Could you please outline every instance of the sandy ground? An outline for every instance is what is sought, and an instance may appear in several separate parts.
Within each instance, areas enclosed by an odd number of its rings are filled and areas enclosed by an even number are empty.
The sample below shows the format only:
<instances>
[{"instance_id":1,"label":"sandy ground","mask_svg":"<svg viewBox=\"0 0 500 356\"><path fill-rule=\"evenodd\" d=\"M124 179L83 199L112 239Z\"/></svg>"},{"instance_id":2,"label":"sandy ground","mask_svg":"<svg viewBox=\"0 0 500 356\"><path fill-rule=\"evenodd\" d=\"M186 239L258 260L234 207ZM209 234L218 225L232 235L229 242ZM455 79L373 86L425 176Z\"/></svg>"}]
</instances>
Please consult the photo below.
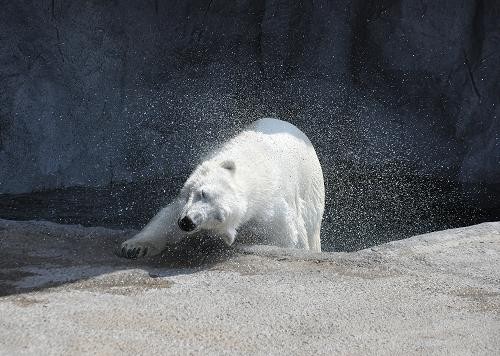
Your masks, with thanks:
<instances>
[{"instance_id":1,"label":"sandy ground","mask_svg":"<svg viewBox=\"0 0 500 356\"><path fill-rule=\"evenodd\" d=\"M134 232L52 224L44 222L15 222L0 219L0 246L3 254L0 265L0 353L8 355L21 354L239 354L452 354L500 354L500 223L487 223L470 227L427 234L353 253L327 253L315 254L256 246L229 250L208 245L195 249L199 242L178 246L158 258L141 261L124 260L113 255L114 246Z\"/></svg>"}]
</instances>

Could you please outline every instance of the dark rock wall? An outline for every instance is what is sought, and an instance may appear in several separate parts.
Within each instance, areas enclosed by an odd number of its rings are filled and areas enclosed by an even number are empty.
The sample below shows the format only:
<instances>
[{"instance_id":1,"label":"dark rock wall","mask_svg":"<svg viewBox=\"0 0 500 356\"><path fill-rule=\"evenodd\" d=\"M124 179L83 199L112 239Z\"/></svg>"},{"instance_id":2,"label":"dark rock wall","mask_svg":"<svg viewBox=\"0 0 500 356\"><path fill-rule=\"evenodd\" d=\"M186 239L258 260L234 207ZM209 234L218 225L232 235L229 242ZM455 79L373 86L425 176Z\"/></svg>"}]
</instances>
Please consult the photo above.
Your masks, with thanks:
<instances>
[{"instance_id":1,"label":"dark rock wall","mask_svg":"<svg viewBox=\"0 0 500 356\"><path fill-rule=\"evenodd\" d=\"M461 186L456 196L488 209L498 207L500 176L499 116L500 96L500 1L460 1L449 0L335 1L219 1L128 0L102 1L2 1L0 13L0 193L17 193L73 186L105 186L119 182L136 182L145 179L187 175L200 153L214 142L238 130L242 125L262 116L277 116L294 122L310 136L322 160L329 191L329 215L340 210L365 211L375 208L360 198L411 211L428 186L410 183L415 176ZM363 206L345 208L355 200ZM406 199L395 198L410 192Z\"/></svg>"}]
</instances>

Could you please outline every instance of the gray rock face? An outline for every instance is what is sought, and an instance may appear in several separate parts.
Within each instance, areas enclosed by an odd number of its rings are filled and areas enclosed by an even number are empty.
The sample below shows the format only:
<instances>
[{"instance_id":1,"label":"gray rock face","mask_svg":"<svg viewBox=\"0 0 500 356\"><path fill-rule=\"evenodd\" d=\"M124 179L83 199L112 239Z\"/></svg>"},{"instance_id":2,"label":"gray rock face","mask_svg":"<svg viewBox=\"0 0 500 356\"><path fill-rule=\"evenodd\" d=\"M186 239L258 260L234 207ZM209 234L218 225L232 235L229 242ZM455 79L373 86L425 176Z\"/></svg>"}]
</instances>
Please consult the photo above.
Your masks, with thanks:
<instances>
[{"instance_id":1,"label":"gray rock face","mask_svg":"<svg viewBox=\"0 0 500 356\"><path fill-rule=\"evenodd\" d=\"M250 121L263 114L276 114L292 120L311 134L322 151L347 156L358 148L366 161L380 157L410 159L418 169L434 172L446 171L451 177L464 181L498 183L500 175L498 136L500 129L498 115L500 67L497 18L500 5L495 1L480 1L461 4L454 1L386 2L347 1L304 3L269 1L228 2L211 1L167 2L158 0L140 4L134 1L96 2L81 1L65 2L55 0L50 2L17 1L2 5L0 75L2 85L0 154L2 192L25 192L37 188L51 188L76 184L107 184L111 178L122 179L173 169L176 162L189 161L202 144L212 139L215 131ZM341 117L346 101L353 101L357 107L348 112L352 118ZM345 146L343 151L332 145L334 141Z\"/></svg>"},{"instance_id":2,"label":"gray rock face","mask_svg":"<svg viewBox=\"0 0 500 356\"><path fill-rule=\"evenodd\" d=\"M309 253L258 246L212 252L187 248L188 256L174 250L168 251L160 258L138 261L124 260L112 255L113 247L134 232L36 222L17 222L0 220L0 242L3 254L0 264L0 337L5 354L117 354L279 354L387 354L492 355L500 353L500 223L490 223L418 236L352 253Z\"/></svg>"},{"instance_id":3,"label":"gray rock face","mask_svg":"<svg viewBox=\"0 0 500 356\"><path fill-rule=\"evenodd\" d=\"M429 187L406 184L407 176L428 177L463 186L457 199L465 199L486 209L498 209L500 176L499 116L500 68L498 19L500 3L494 0L462 3L454 1L341 1L287 2L266 0L252 1L70 1L51 0L43 2L13 1L2 4L0 23L0 193L16 193L73 186L105 186L109 183L187 175L202 151L261 116L274 116L290 120L308 134L318 151L326 174L330 211L342 208L351 212L358 208L345 205L369 191L379 190L372 206L399 206L398 210L427 210L415 206L422 193L388 203L381 202L414 191L427 192ZM372 208L364 203L363 214ZM355 185L360 179L371 183Z\"/></svg>"}]
</instances>

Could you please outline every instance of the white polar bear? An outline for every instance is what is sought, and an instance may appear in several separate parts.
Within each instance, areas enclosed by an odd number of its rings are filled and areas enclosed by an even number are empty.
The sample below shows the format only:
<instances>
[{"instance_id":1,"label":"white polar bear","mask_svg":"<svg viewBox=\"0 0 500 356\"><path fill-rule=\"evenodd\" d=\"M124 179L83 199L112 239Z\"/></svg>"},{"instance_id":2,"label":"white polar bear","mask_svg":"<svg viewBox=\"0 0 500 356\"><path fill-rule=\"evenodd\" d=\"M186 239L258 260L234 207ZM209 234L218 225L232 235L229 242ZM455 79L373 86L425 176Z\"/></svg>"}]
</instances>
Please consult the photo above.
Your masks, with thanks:
<instances>
[{"instance_id":1,"label":"white polar bear","mask_svg":"<svg viewBox=\"0 0 500 356\"><path fill-rule=\"evenodd\" d=\"M276 119L265 118L255 122L245 130L224 144L195 169L185 183L178 198L158 213L137 235L123 243L119 252L122 257L133 258L158 254L169 244L173 244L190 235L198 232L221 237L228 245L232 245L236 238L240 241L249 241L321 252L320 229L324 208L325 194L322 170L314 148L305 134L292 124Z\"/></svg>"}]
</instances>

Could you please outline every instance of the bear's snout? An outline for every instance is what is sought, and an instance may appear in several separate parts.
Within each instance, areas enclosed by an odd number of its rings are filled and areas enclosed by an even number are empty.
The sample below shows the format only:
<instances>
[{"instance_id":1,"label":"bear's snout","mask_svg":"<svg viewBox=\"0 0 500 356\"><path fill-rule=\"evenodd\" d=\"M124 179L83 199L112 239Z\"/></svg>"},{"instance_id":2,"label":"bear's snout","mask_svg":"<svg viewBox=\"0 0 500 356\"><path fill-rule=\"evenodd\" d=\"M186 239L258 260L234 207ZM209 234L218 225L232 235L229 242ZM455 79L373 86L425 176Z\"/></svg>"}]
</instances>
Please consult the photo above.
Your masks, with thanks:
<instances>
[{"instance_id":1,"label":"bear's snout","mask_svg":"<svg viewBox=\"0 0 500 356\"><path fill-rule=\"evenodd\" d=\"M179 226L181 230L188 232L192 231L196 228L196 224L193 221L189 216L185 216L185 217L179 219L178 222L178 226Z\"/></svg>"}]
</instances>

